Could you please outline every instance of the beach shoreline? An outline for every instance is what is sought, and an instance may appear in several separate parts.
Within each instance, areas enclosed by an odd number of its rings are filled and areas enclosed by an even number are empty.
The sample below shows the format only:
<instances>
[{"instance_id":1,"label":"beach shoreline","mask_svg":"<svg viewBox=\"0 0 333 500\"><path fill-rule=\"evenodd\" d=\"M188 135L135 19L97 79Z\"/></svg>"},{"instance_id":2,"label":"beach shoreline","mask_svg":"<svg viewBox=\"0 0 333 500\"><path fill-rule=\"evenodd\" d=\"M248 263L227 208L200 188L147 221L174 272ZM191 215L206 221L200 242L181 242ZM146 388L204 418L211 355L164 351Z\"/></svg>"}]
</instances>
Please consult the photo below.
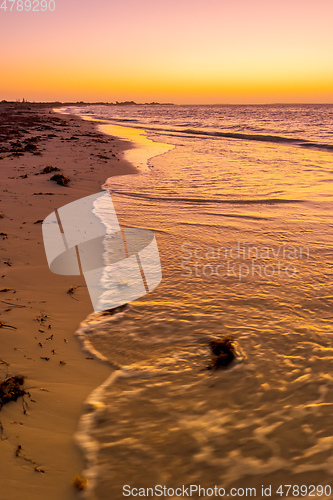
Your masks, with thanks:
<instances>
[{"instance_id":1,"label":"beach shoreline","mask_svg":"<svg viewBox=\"0 0 333 500\"><path fill-rule=\"evenodd\" d=\"M84 458L74 439L86 398L111 375L112 367L96 360L82 349L82 343L74 336L81 323L93 310L83 276L61 276L51 273L48 267L42 241L41 221L55 209L85 196L99 192L107 178L118 175L135 174L139 171L123 158L124 151L132 147L131 143L100 133L96 128L96 124L71 115L60 115L51 109L7 105L0 108L2 144L0 165L2 170L2 191L0 201L1 223L1 324L0 332L2 346L0 360L1 379L22 374L25 378L24 388L29 392L23 406L21 399L2 408L0 415L2 430L0 454L1 496L2 500L29 499L69 500L78 497L72 479L84 469ZM69 186L61 186L50 180L54 173L40 174L46 166L58 168L59 172L70 179ZM74 286L73 294L66 293Z\"/></svg>"}]
</instances>

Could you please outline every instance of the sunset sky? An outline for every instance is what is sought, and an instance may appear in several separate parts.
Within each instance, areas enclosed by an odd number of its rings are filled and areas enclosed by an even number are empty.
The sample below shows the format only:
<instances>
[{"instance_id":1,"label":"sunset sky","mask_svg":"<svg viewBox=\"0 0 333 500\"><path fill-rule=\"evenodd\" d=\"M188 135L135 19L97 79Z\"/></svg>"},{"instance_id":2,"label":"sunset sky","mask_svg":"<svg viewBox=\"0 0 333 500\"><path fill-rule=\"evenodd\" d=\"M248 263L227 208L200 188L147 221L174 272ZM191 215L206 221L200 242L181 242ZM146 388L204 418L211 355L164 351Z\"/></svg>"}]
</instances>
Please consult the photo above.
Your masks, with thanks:
<instances>
[{"instance_id":1,"label":"sunset sky","mask_svg":"<svg viewBox=\"0 0 333 500\"><path fill-rule=\"evenodd\" d=\"M55 0L56 8L54 12L19 12L0 9L1 74L0 87L0 99L12 100L25 98L29 100L94 101L134 100L140 102L153 101L183 103L212 103L333 102L333 0L123 0L119 1Z\"/></svg>"}]
</instances>

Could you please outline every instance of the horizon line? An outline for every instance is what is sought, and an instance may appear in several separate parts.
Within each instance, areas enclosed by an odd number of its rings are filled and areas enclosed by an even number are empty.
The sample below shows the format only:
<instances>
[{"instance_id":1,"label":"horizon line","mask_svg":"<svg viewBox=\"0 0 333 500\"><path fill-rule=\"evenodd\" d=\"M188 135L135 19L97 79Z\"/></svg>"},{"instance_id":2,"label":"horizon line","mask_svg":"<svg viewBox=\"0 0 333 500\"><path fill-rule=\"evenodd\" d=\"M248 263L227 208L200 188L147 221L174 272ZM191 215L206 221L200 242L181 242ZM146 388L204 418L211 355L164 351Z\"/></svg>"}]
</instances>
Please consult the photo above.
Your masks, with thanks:
<instances>
[{"instance_id":1,"label":"horizon line","mask_svg":"<svg viewBox=\"0 0 333 500\"><path fill-rule=\"evenodd\" d=\"M79 106L88 105L107 105L118 106L116 105L129 106L158 105L166 106L170 105L175 106L273 106L288 106L292 105L296 106L309 105L314 105L333 106L333 102L276 102L254 103L183 103L161 102L152 101L150 102L120 101L94 101L90 102L82 101L41 101L15 100L16 101L3 99L0 104L12 104L21 105L25 104L34 105L81 105Z\"/></svg>"}]
</instances>

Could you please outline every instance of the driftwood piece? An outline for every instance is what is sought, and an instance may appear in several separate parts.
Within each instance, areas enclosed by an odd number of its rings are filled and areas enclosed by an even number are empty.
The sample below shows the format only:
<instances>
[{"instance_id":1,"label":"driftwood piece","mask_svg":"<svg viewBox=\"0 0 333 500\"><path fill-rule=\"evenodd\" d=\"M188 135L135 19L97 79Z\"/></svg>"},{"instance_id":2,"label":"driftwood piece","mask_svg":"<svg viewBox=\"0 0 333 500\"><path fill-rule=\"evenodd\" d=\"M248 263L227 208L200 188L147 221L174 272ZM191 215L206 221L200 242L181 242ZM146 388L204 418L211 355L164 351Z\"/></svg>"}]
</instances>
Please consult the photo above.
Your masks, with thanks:
<instances>
[{"instance_id":1,"label":"driftwood piece","mask_svg":"<svg viewBox=\"0 0 333 500\"><path fill-rule=\"evenodd\" d=\"M7 328L14 329L16 330L17 328L15 326L9 325L5 323L2 323L0 320L0 328Z\"/></svg>"},{"instance_id":2,"label":"driftwood piece","mask_svg":"<svg viewBox=\"0 0 333 500\"><path fill-rule=\"evenodd\" d=\"M20 397L25 395L26 391L21 387L24 383L24 376L14 376L4 380L0 382L0 410L7 403L11 401L16 401Z\"/></svg>"}]
</instances>

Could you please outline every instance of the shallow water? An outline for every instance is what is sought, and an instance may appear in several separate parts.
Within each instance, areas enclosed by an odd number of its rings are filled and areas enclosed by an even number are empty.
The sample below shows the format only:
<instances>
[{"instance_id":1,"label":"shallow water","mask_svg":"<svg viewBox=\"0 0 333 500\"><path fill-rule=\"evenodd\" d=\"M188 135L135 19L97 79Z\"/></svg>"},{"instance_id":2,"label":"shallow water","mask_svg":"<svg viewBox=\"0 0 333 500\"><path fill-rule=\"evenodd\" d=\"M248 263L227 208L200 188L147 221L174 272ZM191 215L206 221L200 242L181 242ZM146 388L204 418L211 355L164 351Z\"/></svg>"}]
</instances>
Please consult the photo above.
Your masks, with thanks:
<instances>
[{"instance_id":1,"label":"shallow water","mask_svg":"<svg viewBox=\"0 0 333 500\"><path fill-rule=\"evenodd\" d=\"M333 471L333 426L331 416L333 400L332 293L332 199L333 191L332 134L333 106L318 106L148 107L79 108L79 113L145 129L150 139L177 147L148 161L149 168L140 175L111 178L107 181L122 226L151 228L155 233L162 263L163 281L154 291L134 302L123 312L116 316L93 315L82 324L80 332L91 345L114 365L120 367L102 392L103 403L89 420L89 437L96 446L96 485L94 493L96 499L122 498L122 485L149 487L159 484L174 487L199 483L203 487L256 487L258 498L261 485L272 485L272 498L280 498L276 490L280 484L330 484ZM210 361L209 340L227 334L235 335L240 362L229 370L214 372L204 370ZM229 130L242 134L262 134L263 140L219 136ZM267 135L294 139L291 143L267 140ZM192 131L211 133L203 136Z\"/></svg>"}]
</instances>

